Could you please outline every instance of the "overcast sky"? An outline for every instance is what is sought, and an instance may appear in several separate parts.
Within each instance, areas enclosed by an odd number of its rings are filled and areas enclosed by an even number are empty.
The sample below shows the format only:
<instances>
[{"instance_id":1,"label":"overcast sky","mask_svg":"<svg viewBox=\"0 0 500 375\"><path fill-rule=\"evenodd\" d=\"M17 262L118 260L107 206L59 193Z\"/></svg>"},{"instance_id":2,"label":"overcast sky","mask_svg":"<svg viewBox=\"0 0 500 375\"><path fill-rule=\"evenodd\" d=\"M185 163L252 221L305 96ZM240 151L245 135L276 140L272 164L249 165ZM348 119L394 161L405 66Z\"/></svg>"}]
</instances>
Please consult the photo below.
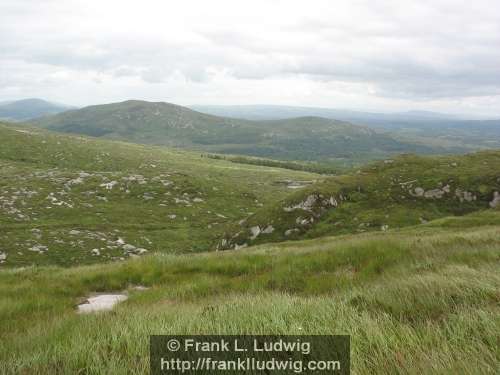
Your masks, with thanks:
<instances>
[{"instance_id":1,"label":"overcast sky","mask_svg":"<svg viewBox=\"0 0 500 375\"><path fill-rule=\"evenodd\" d=\"M500 116L500 1L496 0L334 0L191 0L171 1L135 0L0 0L0 101L30 97L37 97L79 106L125 100L131 98L188 104L281 104L386 111L422 109L445 112Z\"/></svg>"}]
</instances>

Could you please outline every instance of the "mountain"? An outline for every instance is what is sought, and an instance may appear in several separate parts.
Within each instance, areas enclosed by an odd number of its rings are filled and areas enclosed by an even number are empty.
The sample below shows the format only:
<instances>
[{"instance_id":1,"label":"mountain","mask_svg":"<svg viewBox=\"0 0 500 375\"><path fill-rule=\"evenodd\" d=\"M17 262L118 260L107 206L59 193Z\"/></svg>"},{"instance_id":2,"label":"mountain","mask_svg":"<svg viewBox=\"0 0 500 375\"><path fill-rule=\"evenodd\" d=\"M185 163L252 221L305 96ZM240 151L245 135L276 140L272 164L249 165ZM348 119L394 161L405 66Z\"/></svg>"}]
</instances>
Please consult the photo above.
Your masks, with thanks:
<instances>
[{"instance_id":1,"label":"mountain","mask_svg":"<svg viewBox=\"0 0 500 375\"><path fill-rule=\"evenodd\" d=\"M223 116L253 120L273 120L297 117L312 116L328 118L351 122L372 123L377 123L380 121L409 120L413 121L435 119L458 120L467 118L463 116L426 111L420 111L416 110L412 111L391 113L385 113L367 112L350 110L316 107L287 106L275 105L191 105L189 108L202 112L219 116Z\"/></svg>"},{"instance_id":2,"label":"mountain","mask_svg":"<svg viewBox=\"0 0 500 375\"><path fill-rule=\"evenodd\" d=\"M24 121L43 116L55 114L66 111L74 107L48 102L44 100L32 98L34 99L27 99L15 101L3 102L0 103L0 119L15 121Z\"/></svg>"},{"instance_id":3,"label":"mountain","mask_svg":"<svg viewBox=\"0 0 500 375\"><path fill-rule=\"evenodd\" d=\"M478 118L470 119L463 115L453 115L427 111L411 111L395 113L376 113L323 108L262 105L222 106L198 105L191 108L210 114L255 120L269 120L284 119L302 116L316 116L354 123L379 131L390 133L392 137L404 142L443 148L451 152L460 152L491 148L500 148L500 120Z\"/></svg>"},{"instance_id":4,"label":"mountain","mask_svg":"<svg viewBox=\"0 0 500 375\"><path fill-rule=\"evenodd\" d=\"M439 148L397 140L389 135L361 126L354 125L346 122L310 116L283 120L254 121L209 115L169 103L154 103L133 100L120 103L92 106L34 120L31 124L55 131L80 134L139 143L183 147L210 152L247 155L288 160L336 160L363 161L403 152L416 152L429 153L446 151Z\"/></svg>"}]
</instances>

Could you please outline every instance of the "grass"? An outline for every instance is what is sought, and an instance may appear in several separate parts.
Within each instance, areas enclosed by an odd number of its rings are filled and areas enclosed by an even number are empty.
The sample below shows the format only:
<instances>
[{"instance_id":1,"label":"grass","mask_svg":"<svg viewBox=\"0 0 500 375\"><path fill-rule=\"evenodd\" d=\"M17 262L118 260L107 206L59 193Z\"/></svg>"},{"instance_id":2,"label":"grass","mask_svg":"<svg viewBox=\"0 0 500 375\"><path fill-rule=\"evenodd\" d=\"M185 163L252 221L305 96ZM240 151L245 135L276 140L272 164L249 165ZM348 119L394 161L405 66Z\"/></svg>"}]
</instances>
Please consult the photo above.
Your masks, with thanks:
<instances>
[{"instance_id":1,"label":"grass","mask_svg":"<svg viewBox=\"0 0 500 375\"><path fill-rule=\"evenodd\" d=\"M0 329L3 339L0 345L0 370L4 373L56 374L75 373L98 374L146 373L148 368L148 335L153 334L329 334L350 334L352 339L352 366L354 374L445 373L481 374L495 373L498 365L499 293L500 230L498 226L470 227L465 233L438 225L428 225L426 230L417 228L381 233L370 233L262 246L246 250L192 255L157 254L120 263L97 265L66 269L55 267L35 267L0 271ZM75 305L81 297L95 291L118 291L128 289L131 297L112 312L88 316L75 315ZM129 289L138 284L150 286L149 290L140 292Z\"/></svg>"},{"instance_id":2,"label":"grass","mask_svg":"<svg viewBox=\"0 0 500 375\"><path fill-rule=\"evenodd\" d=\"M376 231L417 225L445 217L460 216L489 208L495 193L500 191L500 175L497 166L500 162L500 152L491 150L460 156L427 157L412 155L402 155L395 158L370 164L351 173L327 178L285 197L280 201L259 209L242 224L236 225L225 235L230 244L254 244L276 241ZM262 229L271 226L275 229L272 233L262 234L252 239L251 228L258 227ZM288 209L307 201L310 196L316 199L312 207ZM428 192L439 191L442 195L435 197L415 194L418 189ZM335 199L335 206L327 202L331 199ZM468 199L463 199L466 191Z\"/></svg>"},{"instance_id":3,"label":"grass","mask_svg":"<svg viewBox=\"0 0 500 375\"><path fill-rule=\"evenodd\" d=\"M500 191L498 170L499 152L484 152L461 157L423 158L407 155L391 161L375 163L350 174L326 179L292 194L284 181L320 180L317 174L204 158L196 153L56 134L40 130L0 125L0 299L0 374L143 374L148 372L148 343L150 334L349 334L352 341L352 369L354 374L493 374L498 372L500 319L500 210L488 208L494 191ZM106 314L76 315L76 305L93 293L126 291L130 298ZM272 233L260 234L255 242L278 241L235 251L212 251L222 236L231 236L252 226L273 227ZM444 189L447 184L451 190L440 198L414 197L415 189ZM313 193L319 197L310 208L283 210L302 202ZM285 230L298 226L298 218L315 218L290 237L284 235ZM476 196L476 200L458 200L457 190ZM149 250L144 256L126 250L126 245ZM323 203L332 196L341 202L336 209ZM139 284L150 288L141 292L133 287Z\"/></svg>"},{"instance_id":4,"label":"grass","mask_svg":"<svg viewBox=\"0 0 500 375\"><path fill-rule=\"evenodd\" d=\"M317 180L319 175L298 171L233 163L228 161L207 159L196 153L56 134L44 131L0 125L0 253L7 254L6 262L0 266L24 266L34 264L48 264L71 265L116 260L130 256L116 243L120 238L128 244L151 251L160 251L176 253L205 251L214 249L229 224L245 218L261 206L279 200L291 191L283 181L290 180ZM40 253L31 249L46 245L48 250ZM92 249L97 249L100 255L92 254Z\"/></svg>"}]
</instances>

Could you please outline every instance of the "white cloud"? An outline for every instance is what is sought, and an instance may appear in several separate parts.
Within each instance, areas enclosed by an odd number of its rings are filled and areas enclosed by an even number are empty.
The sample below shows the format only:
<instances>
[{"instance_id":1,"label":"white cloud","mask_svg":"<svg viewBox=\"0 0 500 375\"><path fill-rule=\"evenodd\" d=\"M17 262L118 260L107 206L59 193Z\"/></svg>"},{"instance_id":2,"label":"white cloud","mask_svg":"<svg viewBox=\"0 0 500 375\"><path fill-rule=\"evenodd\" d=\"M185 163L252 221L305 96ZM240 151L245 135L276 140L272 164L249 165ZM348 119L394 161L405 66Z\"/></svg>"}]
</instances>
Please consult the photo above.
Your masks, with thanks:
<instances>
[{"instance_id":1,"label":"white cloud","mask_svg":"<svg viewBox=\"0 0 500 375\"><path fill-rule=\"evenodd\" d=\"M453 0L390 1L347 0L343 1L254 0L245 2L225 0L203 1L185 0L181 2L110 0L3 0L0 4L0 100L35 96L80 105L134 98L168 100L182 104L222 103L227 104L263 103L326 106L376 110L425 109L500 115L500 38L500 4L495 0L476 0L470 3Z\"/></svg>"}]
</instances>

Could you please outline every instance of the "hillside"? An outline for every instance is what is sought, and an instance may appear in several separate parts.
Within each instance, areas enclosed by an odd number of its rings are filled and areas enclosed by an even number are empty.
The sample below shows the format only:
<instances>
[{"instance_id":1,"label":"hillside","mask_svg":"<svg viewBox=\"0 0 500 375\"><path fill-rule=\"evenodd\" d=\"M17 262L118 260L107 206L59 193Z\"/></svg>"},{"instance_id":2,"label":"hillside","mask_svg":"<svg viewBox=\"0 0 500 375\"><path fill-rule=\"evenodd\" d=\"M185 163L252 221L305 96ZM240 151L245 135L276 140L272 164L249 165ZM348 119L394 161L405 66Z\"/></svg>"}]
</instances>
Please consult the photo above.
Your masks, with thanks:
<instances>
[{"instance_id":1,"label":"hillside","mask_svg":"<svg viewBox=\"0 0 500 375\"><path fill-rule=\"evenodd\" d=\"M260 207L282 198L292 191L288 186L294 181L314 181L320 176L310 173L242 164L205 158L194 153L51 133L43 130L0 125L0 267L39 264L73 265L123 259L156 251L170 253L207 251L214 249L228 224L243 219Z\"/></svg>"},{"instance_id":2,"label":"hillside","mask_svg":"<svg viewBox=\"0 0 500 375\"><path fill-rule=\"evenodd\" d=\"M449 216L459 216L476 211L487 210L500 205L500 151L485 151L463 156L445 157L423 157L408 155L373 163L349 175L333 177L304 189L269 207L265 207L234 228L219 245L223 248L231 248L245 246L261 242L277 241L371 231L378 231L415 225L422 225L430 221Z\"/></svg>"},{"instance_id":3,"label":"hillside","mask_svg":"<svg viewBox=\"0 0 500 375\"><path fill-rule=\"evenodd\" d=\"M197 105L190 108L203 112L221 116L235 117L251 120L279 120L297 117L312 116L339 120L366 126L377 131L388 132L395 138L403 142L414 143L440 148L447 152L460 153L483 149L500 148L500 120L488 120L480 118L446 114L424 111L413 111L390 113L377 113L326 108L268 105L242 105L238 106L208 105Z\"/></svg>"},{"instance_id":4,"label":"hillside","mask_svg":"<svg viewBox=\"0 0 500 375\"><path fill-rule=\"evenodd\" d=\"M445 151L437 146L433 148L404 141L399 141L386 134L376 132L367 128L340 121L315 117L304 117L292 119L272 121L253 121L208 115L179 106L166 103L152 103L141 101L125 101L127 102L86 107L33 121L34 125L55 131L82 134L145 144L175 146L218 153L235 154L290 160L329 160L339 163L352 164L383 157L394 153L409 152L436 153Z\"/></svg>"},{"instance_id":5,"label":"hillside","mask_svg":"<svg viewBox=\"0 0 500 375\"><path fill-rule=\"evenodd\" d=\"M499 288L500 211L494 210L470 217L463 216L445 226L443 222L421 228L344 236L264 246L233 252L165 256L155 255L123 262L66 269L55 267L26 268L0 271L0 372L7 374L31 373L48 374L92 373L97 374L145 374L149 372L149 334L296 334L351 334L351 374L494 374L498 368ZM81 315L76 313L75 305L96 292L126 292L129 298L109 313ZM491 225L494 213L496 225Z\"/></svg>"},{"instance_id":6,"label":"hillside","mask_svg":"<svg viewBox=\"0 0 500 375\"><path fill-rule=\"evenodd\" d=\"M32 98L34 99L27 99L15 101L3 102L0 103L0 119L11 121L24 121L33 119L66 111L72 109L72 107L64 105L48 102L44 100Z\"/></svg>"},{"instance_id":7,"label":"hillside","mask_svg":"<svg viewBox=\"0 0 500 375\"><path fill-rule=\"evenodd\" d=\"M41 373L146 374L149 369L149 335L154 334L350 334L352 374L494 374L498 363L500 229L500 152L494 151L451 157L421 157L406 155L369 165L352 174L327 178L312 173L260 166L204 157L192 152L63 134L9 124L0 126L0 339L0 374ZM108 313L77 314L77 305L103 293L118 293L127 298ZM213 251L219 249L239 247L238 251ZM272 243L289 239L302 240Z\"/></svg>"}]
</instances>

